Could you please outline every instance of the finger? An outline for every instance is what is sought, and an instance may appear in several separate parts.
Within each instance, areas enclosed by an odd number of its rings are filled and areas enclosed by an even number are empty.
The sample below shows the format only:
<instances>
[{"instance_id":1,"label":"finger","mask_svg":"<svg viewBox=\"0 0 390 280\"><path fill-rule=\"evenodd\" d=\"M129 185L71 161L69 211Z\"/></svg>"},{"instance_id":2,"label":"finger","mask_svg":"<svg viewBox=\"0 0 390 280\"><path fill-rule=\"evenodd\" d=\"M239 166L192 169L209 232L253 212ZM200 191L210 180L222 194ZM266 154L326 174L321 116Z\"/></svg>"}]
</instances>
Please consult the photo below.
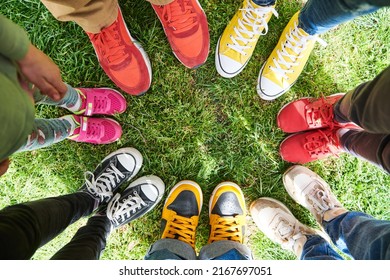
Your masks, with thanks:
<instances>
[{"instance_id":1,"label":"finger","mask_svg":"<svg viewBox=\"0 0 390 280\"><path fill-rule=\"evenodd\" d=\"M40 80L40 81L35 83L35 86L40 90L41 94L46 95L52 99L56 101L58 101L61 99L61 95L60 94L55 87L53 87L50 83L45 80Z\"/></svg>"},{"instance_id":2,"label":"finger","mask_svg":"<svg viewBox=\"0 0 390 280\"><path fill-rule=\"evenodd\" d=\"M9 167L10 161L8 158L6 159L1 162L0 163L0 176L1 176L6 173Z\"/></svg>"}]
</instances>

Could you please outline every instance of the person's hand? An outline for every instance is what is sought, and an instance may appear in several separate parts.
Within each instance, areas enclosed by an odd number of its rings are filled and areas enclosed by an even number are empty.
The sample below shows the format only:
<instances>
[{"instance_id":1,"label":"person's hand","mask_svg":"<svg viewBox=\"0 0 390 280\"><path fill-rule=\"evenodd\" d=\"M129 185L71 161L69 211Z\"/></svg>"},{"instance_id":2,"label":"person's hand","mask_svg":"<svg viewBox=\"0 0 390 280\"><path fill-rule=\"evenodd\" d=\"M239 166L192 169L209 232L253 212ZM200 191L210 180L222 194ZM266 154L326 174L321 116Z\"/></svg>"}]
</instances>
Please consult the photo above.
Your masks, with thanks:
<instances>
[{"instance_id":1,"label":"person's hand","mask_svg":"<svg viewBox=\"0 0 390 280\"><path fill-rule=\"evenodd\" d=\"M66 86L62 80L59 68L52 60L41 51L31 44L25 57L18 61L19 66L21 72L26 79L36 87L40 90L41 93L48 96L54 100L58 101L63 98L67 90Z\"/></svg>"},{"instance_id":2,"label":"person's hand","mask_svg":"<svg viewBox=\"0 0 390 280\"><path fill-rule=\"evenodd\" d=\"M1 176L7 172L10 162L8 158L6 159L1 162L0 163L0 176Z\"/></svg>"}]
</instances>

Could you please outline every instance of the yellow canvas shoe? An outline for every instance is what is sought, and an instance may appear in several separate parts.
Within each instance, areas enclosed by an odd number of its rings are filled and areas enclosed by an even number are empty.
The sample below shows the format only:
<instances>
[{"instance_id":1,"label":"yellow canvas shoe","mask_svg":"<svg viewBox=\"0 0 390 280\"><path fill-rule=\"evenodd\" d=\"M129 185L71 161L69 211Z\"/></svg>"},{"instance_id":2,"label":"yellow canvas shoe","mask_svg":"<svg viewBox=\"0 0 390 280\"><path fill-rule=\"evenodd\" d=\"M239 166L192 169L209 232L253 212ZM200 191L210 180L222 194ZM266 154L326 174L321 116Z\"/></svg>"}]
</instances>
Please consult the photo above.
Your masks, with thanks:
<instances>
[{"instance_id":1,"label":"yellow canvas shoe","mask_svg":"<svg viewBox=\"0 0 390 280\"><path fill-rule=\"evenodd\" d=\"M196 182L185 180L176 184L169 193L164 205L162 213L161 228L162 234L161 238L177 239L185 242L195 248L195 242L196 228L198 224L199 216L201 211L203 200L202 192L200 187Z\"/></svg>"},{"instance_id":2,"label":"yellow canvas shoe","mask_svg":"<svg viewBox=\"0 0 390 280\"><path fill-rule=\"evenodd\" d=\"M245 67L251 57L260 36L265 35L268 31L268 23L273 14L278 17L276 10L274 9L275 5L271 6L259 6L255 4L250 0L244 0L241 8L236 13L225 29L218 42L216 49L215 63L218 73L225 78L230 78L239 74Z\"/></svg>"},{"instance_id":3,"label":"yellow canvas shoe","mask_svg":"<svg viewBox=\"0 0 390 280\"><path fill-rule=\"evenodd\" d=\"M212 243L217 241L226 240L234 241L243 244L244 240L246 225L246 206L244 196L239 186L231 182L223 182L216 187L213 192L210 199L209 205L210 233L208 243Z\"/></svg>"},{"instance_id":4,"label":"yellow canvas shoe","mask_svg":"<svg viewBox=\"0 0 390 280\"><path fill-rule=\"evenodd\" d=\"M257 87L257 91L261 98L265 100L272 100L284 94L296 81L303 70L316 41L320 42L323 45L327 44L317 36L319 35L309 35L302 29L298 27L298 20L299 12L297 12L290 20L283 32L275 48L260 70Z\"/></svg>"}]
</instances>

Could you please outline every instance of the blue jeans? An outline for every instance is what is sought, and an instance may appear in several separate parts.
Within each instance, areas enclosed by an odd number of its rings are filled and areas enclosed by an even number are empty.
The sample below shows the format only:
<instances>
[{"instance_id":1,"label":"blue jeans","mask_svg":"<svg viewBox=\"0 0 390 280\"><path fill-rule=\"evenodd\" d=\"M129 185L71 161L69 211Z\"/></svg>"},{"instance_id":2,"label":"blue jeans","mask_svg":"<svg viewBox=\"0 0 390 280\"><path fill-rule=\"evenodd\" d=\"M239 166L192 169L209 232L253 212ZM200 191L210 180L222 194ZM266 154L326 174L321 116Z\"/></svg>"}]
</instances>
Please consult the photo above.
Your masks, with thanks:
<instances>
[{"instance_id":1,"label":"blue jeans","mask_svg":"<svg viewBox=\"0 0 390 280\"><path fill-rule=\"evenodd\" d=\"M323 33L340 24L353 19L359 16L371 13L382 7L390 6L389 0L309 0L302 9L299 16L299 27L311 35ZM263 6L271 5L275 3L275 0L252 0L255 4Z\"/></svg>"},{"instance_id":2,"label":"blue jeans","mask_svg":"<svg viewBox=\"0 0 390 280\"><path fill-rule=\"evenodd\" d=\"M145 260L173 260L171 259L180 260L194 260L198 259L203 260L251 260L253 259L251 251L245 245L232 241L220 241L209 244L203 247L199 253L199 257L197 257L194 249L188 244L182 241L175 239L158 239L150 248L145 257Z\"/></svg>"},{"instance_id":3,"label":"blue jeans","mask_svg":"<svg viewBox=\"0 0 390 280\"><path fill-rule=\"evenodd\" d=\"M390 259L390 221L384 221L375 219L367 214L352 211L341 215L328 222L324 222L323 226L325 230L330 237L333 243L344 253L355 259L366 260L379 260ZM325 239L317 235L310 235L303 248L301 259L306 260L322 260L326 259L331 260L343 259L330 245Z\"/></svg>"}]
</instances>

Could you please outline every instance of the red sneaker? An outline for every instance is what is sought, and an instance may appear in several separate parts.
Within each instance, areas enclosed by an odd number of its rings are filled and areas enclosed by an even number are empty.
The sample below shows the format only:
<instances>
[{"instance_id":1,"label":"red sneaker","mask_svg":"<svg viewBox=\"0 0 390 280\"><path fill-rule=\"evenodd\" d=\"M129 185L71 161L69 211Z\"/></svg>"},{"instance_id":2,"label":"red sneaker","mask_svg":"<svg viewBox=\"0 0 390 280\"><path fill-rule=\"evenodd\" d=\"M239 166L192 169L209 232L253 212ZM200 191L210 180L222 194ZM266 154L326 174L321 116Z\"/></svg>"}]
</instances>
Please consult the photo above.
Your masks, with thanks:
<instances>
[{"instance_id":1,"label":"red sneaker","mask_svg":"<svg viewBox=\"0 0 390 280\"><path fill-rule=\"evenodd\" d=\"M325 97L319 98L303 98L286 104L279 112L277 118L277 123L280 129L287 133L293 133L312 129L327 128L340 127L354 129L362 129L352 122L346 123L339 123L335 121L333 108L334 104L345 95L341 93Z\"/></svg>"},{"instance_id":2,"label":"red sneaker","mask_svg":"<svg viewBox=\"0 0 390 280\"><path fill-rule=\"evenodd\" d=\"M99 114L104 115L111 115L123 113L126 109L127 105L126 100L118 91L108 88L76 88L82 100L81 109L73 114L82 114L86 116L90 116Z\"/></svg>"},{"instance_id":3,"label":"red sneaker","mask_svg":"<svg viewBox=\"0 0 390 280\"><path fill-rule=\"evenodd\" d=\"M166 5L152 5L163 27L174 54L180 62L189 68L195 68L205 63L208 56L210 46L208 25L206 16L203 10L197 0L176 0Z\"/></svg>"},{"instance_id":4,"label":"red sneaker","mask_svg":"<svg viewBox=\"0 0 390 280\"><path fill-rule=\"evenodd\" d=\"M337 134L338 129L317 129L317 130L294 134L286 138L280 145L280 154L283 160L294 163L304 164L313 161L325 158L333 155L337 155L343 152L340 143L339 137Z\"/></svg>"},{"instance_id":5,"label":"red sneaker","mask_svg":"<svg viewBox=\"0 0 390 280\"><path fill-rule=\"evenodd\" d=\"M95 118L80 116L73 115L74 122L78 127L74 131L72 135L67 138L69 139L78 142L90 143L95 144L107 144L112 143L116 141L121 137L122 133L122 129L119 123L112 119L108 118Z\"/></svg>"},{"instance_id":6,"label":"red sneaker","mask_svg":"<svg viewBox=\"0 0 390 280\"><path fill-rule=\"evenodd\" d=\"M118 6L118 16L114 23L107 27L102 29L100 33L95 34L87 33L92 43L101 66L105 72L116 85L124 91L132 95L140 95L146 92L150 88L152 74L150 62L148 56L139 43L132 38L123 19L120 8Z\"/></svg>"}]
</instances>

